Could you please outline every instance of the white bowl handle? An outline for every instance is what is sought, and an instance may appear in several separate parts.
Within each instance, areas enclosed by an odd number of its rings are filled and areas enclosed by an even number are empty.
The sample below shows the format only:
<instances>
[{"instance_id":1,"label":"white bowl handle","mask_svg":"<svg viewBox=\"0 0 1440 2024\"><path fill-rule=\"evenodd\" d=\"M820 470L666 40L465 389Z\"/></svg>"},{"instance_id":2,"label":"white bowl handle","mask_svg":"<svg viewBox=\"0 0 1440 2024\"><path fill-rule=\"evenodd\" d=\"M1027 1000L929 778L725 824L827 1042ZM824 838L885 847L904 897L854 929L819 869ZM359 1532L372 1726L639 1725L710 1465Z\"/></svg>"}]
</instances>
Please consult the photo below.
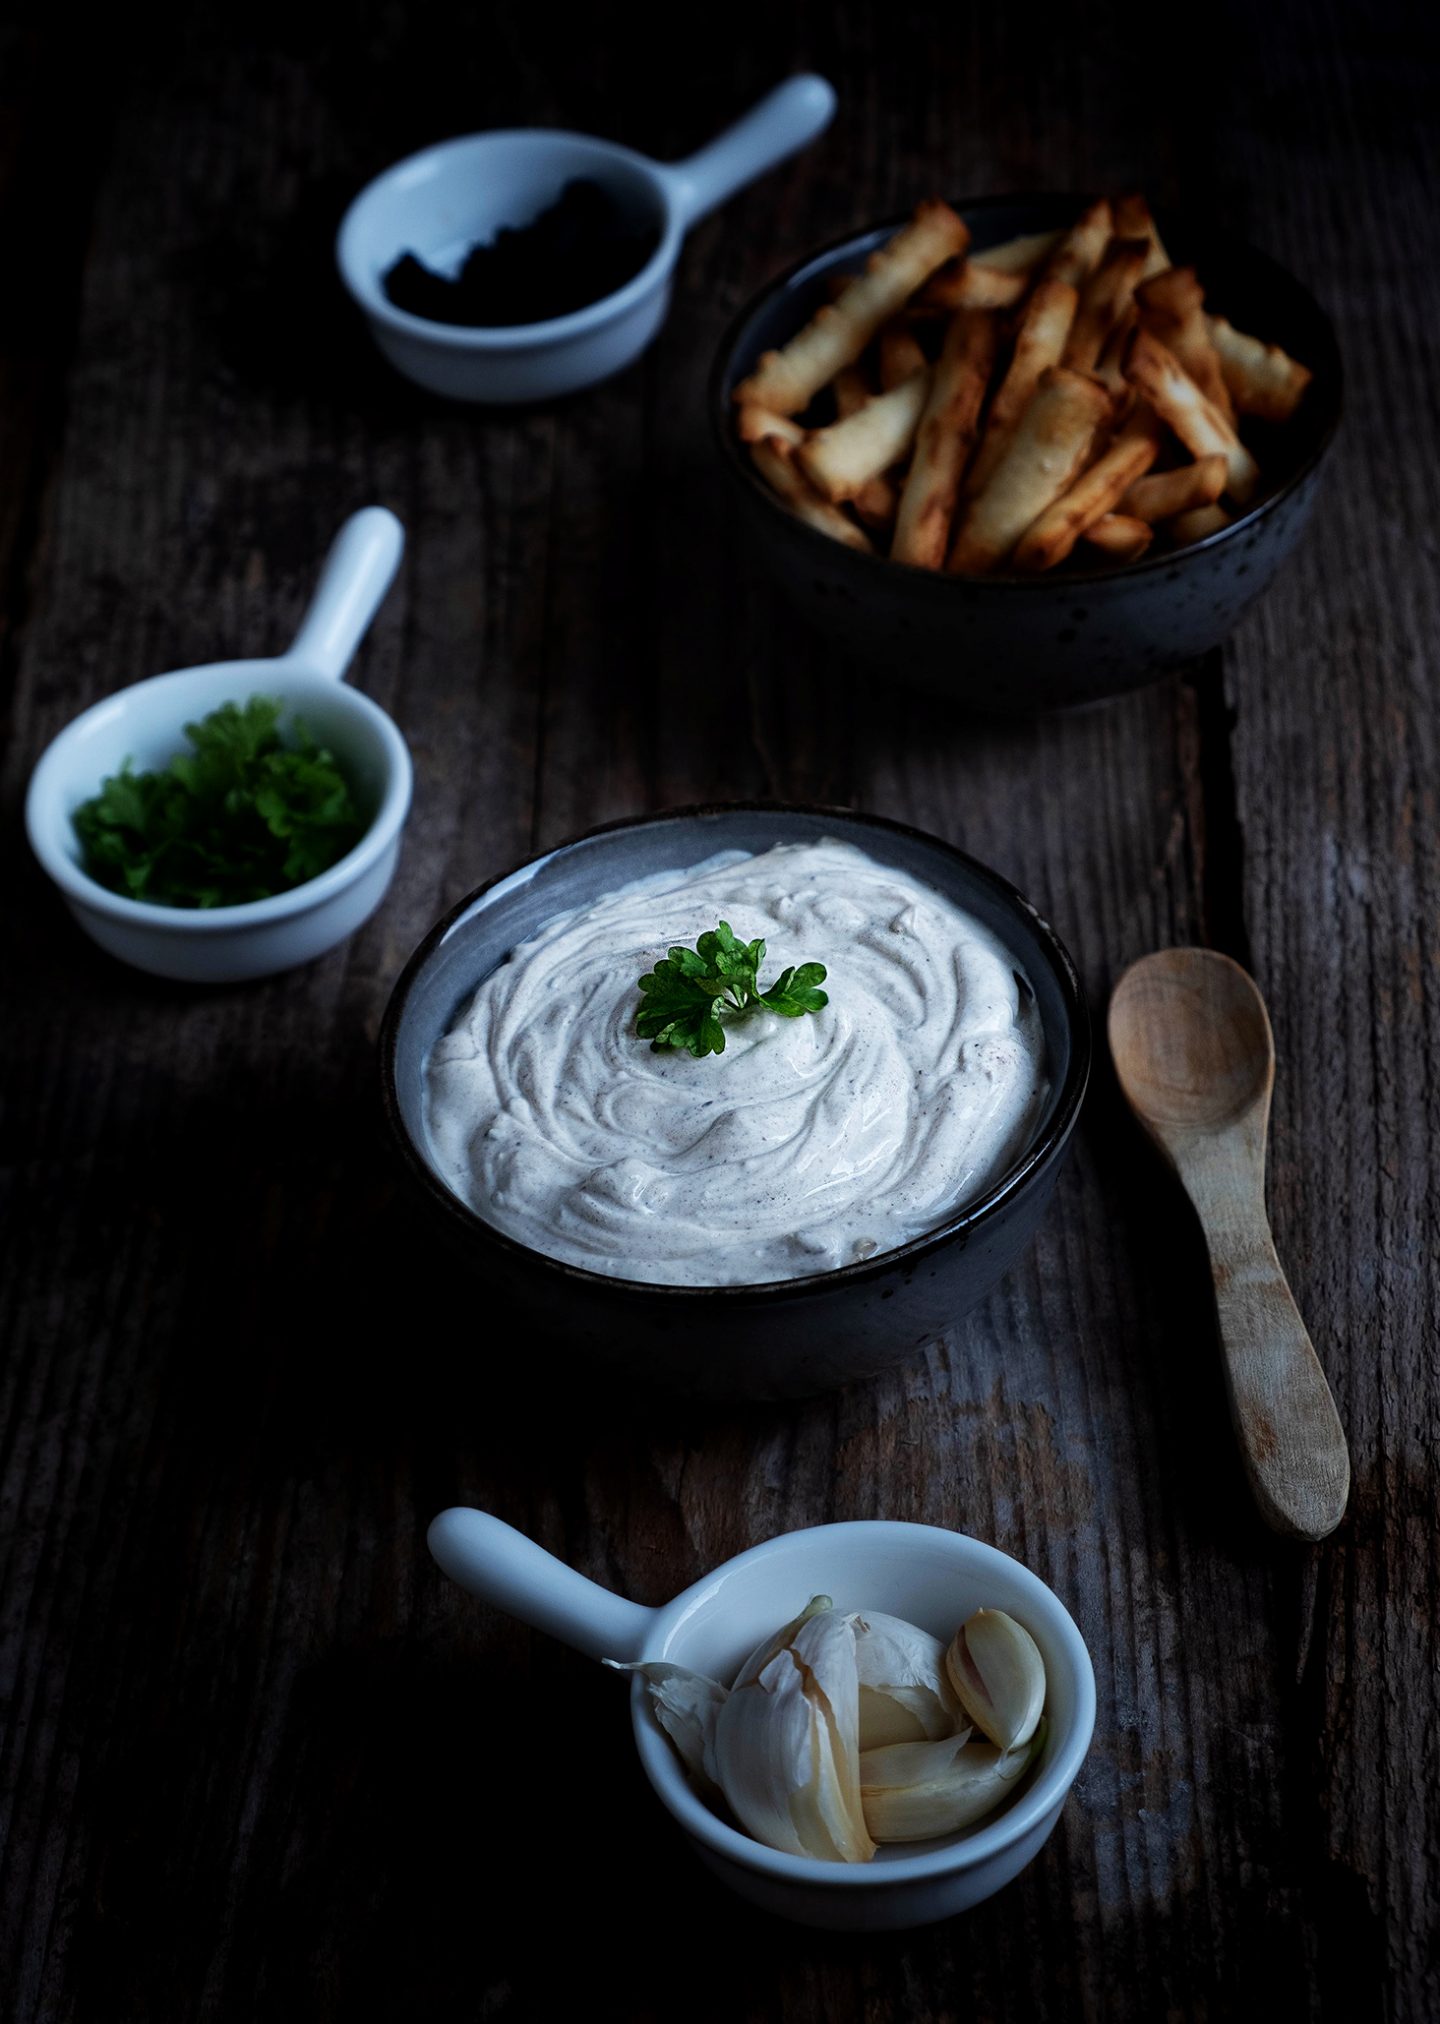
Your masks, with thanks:
<instances>
[{"instance_id":1,"label":"white bowl handle","mask_svg":"<svg viewBox=\"0 0 1440 2024\"><path fill-rule=\"evenodd\" d=\"M656 1612L634 1604L597 1585L494 1516L467 1507L451 1507L433 1520L428 1533L429 1550L443 1571L471 1593L592 1658L638 1659L643 1656Z\"/></svg>"},{"instance_id":2,"label":"white bowl handle","mask_svg":"<svg viewBox=\"0 0 1440 2024\"><path fill-rule=\"evenodd\" d=\"M836 93L828 81L814 73L790 77L711 143L687 159L660 168L669 186L684 230L793 153L812 141L828 126L836 106Z\"/></svg>"},{"instance_id":3,"label":"white bowl handle","mask_svg":"<svg viewBox=\"0 0 1440 2024\"><path fill-rule=\"evenodd\" d=\"M383 507L368 507L354 514L340 530L327 557L317 589L286 658L337 680L343 679L350 662L392 582L404 548L404 529L395 515Z\"/></svg>"}]
</instances>

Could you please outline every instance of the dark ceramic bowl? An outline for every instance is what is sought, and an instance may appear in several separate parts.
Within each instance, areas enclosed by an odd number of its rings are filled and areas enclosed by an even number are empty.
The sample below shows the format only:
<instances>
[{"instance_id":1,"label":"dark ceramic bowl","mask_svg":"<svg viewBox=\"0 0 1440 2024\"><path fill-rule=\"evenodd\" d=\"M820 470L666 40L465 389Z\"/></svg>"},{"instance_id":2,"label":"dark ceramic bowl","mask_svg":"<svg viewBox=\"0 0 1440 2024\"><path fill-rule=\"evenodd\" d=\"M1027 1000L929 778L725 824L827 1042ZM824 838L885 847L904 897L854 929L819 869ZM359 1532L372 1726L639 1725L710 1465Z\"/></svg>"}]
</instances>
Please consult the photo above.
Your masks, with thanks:
<instances>
[{"instance_id":1,"label":"dark ceramic bowl","mask_svg":"<svg viewBox=\"0 0 1440 2024\"><path fill-rule=\"evenodd\" d=\"M1071 960L1053 931L1005 880L948 844L904 825L847 812L743 804L669 813L611 824L548 853L470 894L435 927L412 956L392 994L381 1033L384 1106L404 1165L438 1223L465 1257L528 1323L650 1382L714 1395L781 1396L810 1393L872 1373L914 1355L981 1299L1027 1244L1049 1197L1087 1086L1091 1052L1089 1020ZM727 848L757 853L777 844L839 838L936 889L979 919L1012 951L1034 995L1046 1045L1049 1092L1027 1147L993 1187L935 1231L873 1259L799 1279L757 1286L677 1287L612 1278L551 1258L503 1234L462 1202L441 1178L429 1149L423 1102L425 1060L483 979L550 919L642 876L694 865Z\"/></svg>"},{"instance_id":2,"label":"dark ceramic bowl","mask_svg":"<svg viewBox=\"0 0 1440 2024\"><path fill-rule=\"evenodd\" d=\"M1281 428L1246 422L1246 437L1261 462L1263 493L1232 525L1184 549L1148 556L1130 565L969 579L937 575L849 549L793 518L763 483L735 434L732 391L765 351L786 342L825 300L827 277L854 270L904 222L897 219L851 236L799 262L744 308L723 341L711 379L710 410L720 455L763 565L805 618L847 654L969 708L1024 711L1086 701L1137 687L1218 645L1276 573L1310 519L1322 462L1339 423L1343 373L1333 326L1307 290L1270 258L1211 226L1174 214L1156 220L1173 260L1196 266L1209 305L1239 328L1282 346L1315 373L1296 417ZM958 205L973 231L972 250L1074 221L1085 200L1051 196L981 200Z\"/></svg>"}]
</instances>

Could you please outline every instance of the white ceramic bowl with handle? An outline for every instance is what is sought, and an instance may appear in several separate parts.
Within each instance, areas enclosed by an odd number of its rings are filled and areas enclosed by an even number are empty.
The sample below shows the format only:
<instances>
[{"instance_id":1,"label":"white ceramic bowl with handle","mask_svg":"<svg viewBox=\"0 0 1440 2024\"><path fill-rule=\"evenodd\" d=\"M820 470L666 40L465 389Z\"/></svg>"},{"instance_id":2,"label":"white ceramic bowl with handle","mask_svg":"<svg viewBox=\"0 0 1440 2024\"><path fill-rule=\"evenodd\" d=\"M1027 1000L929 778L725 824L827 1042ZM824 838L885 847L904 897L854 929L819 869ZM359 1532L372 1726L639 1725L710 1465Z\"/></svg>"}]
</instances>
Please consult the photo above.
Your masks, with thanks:
<instances>
[{"instance_id":1,"label":"white ceramic bowl with handle","mask_svg":"<svg viewBox=\"0 0 1440 2024\"><path fill-rule=\"evenodd\" d=\"M400 522L388 510L374 506L356 513L340 530L297 638L284 656L204 665L142 680L83 711L47 748L30 779L25 820L32 848L80 926L100 947L135 967L166 978L205 983L240 981L288 969L316 957L351 934L377 908L392 879L412 794L412 767L406 742L383 709L343 683L349 663L394 577L405 542ZM280 699L283 724L298 717L317 741L334 753L370 823L352 850L317 877L267 899L206 909L178 907L131 899L102 885L85 870L73 814L129 759L138 772L162 768L185 747L184 728L228 702L242 703L257 693Z\"/></svg>"},{"instance_id":2,"label":"white ceramic bowl with handle","mask_svg":"<svg viewBox=\"0 0 1440 2024\"><path fill-rule=\"evenodd\" d=\"M949 1641L957 1627L980 1607L1002 1608L1031 1631L1046 1665L1048 1731L1039 1762L1012 1803L970 1829L930 1842L883 1847L872 1863L852 1865L803 1859L771 1850L722 1819L696 1794L650 1708L648 1690L637 1676L629 1687L636 1745L650 1782L705 1864L739 1896L804 1925L845 1930L893 1930L926 1924L964 1911L1000 1890L1035 1856L1052 1831L1089 1746L1095 1721L1095 1681L1086 1645L1063 1603L1035 1574L993 1546L942 1528L879 1519L836 1523L781 1535L734 1557L661 1608L645 1609L599 1587L493 1516L458 1506L437 1516L429 1531L430 1550L443 1570L472 1594L595 1659L664 1659L728 1682L759 1641L793 1619L815 1593L830 1594L838 1608L884 1610Z\"/></svg>"},{"instance_id":3,"label":"white ceramic bowl with handle","mask_svg":"<svg viewBox=\"0 0 1440 2024\"><path fill-rule=\"evenodd\" d=\"M834 116L835 92L825 79L809 73L788 79L709 146L681 162L663 164L613 142L561 130L513 129L477 133L430 146L382 173L350 204L338 232L336 255L342 281L364 314L378 348L402 374L431 391L462 401L509 404L552 399L607 378L627 366L655 336L668 310L673 272L687 231L710 211L816 137ZM656 250L638 274L616 291L570 314L531 324L501 327L450 326L400 310L385 294L384 274L407 251L438 271L455 271L473 244L491 239L501 227L524 226L556 201L568 180L595 180L659 235Z\"/></svg>"}]
</instances>

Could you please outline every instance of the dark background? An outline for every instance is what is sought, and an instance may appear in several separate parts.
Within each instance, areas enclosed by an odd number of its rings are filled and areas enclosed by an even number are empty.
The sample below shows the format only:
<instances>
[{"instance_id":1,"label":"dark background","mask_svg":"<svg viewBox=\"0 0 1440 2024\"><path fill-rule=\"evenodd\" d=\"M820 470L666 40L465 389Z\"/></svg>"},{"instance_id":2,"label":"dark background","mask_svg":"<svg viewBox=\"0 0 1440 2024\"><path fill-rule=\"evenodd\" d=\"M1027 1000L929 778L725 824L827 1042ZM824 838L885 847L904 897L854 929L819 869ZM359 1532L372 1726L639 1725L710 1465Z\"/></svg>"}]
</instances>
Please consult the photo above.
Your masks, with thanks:
<instances>
[{"instance_id":1,"label":"dark background","mask_svg":"<svg viewBox=\"0 0 1440 2024\"><path fill-rule=\"evenodd\" d=\"M1433 22L1395 9L1254 5L1183 11L781 6L729 15L301 5L99 22L38 8L2 27L0 421L6 992L0 1492L0 2008L13 2020L625 2017L753 2019L1433 2018L1440 2010L1436 1584L1436 727L1437 74ZM536 1349L454 1274L400 1200L379 1131L373 1042L393 977L431 920L472 885L588 824L659 805L754 794L855 803L952 837L1020 884L1075 949L1096 1011L1125 963L1168 942L1209 941L1248 962L1268 996L1280 1055L1270 1178L1275 1233L1349 1429L1356 1476L1347 1524L1315 1551L1272 1539L1251 1514L1224 1412L1199 1245L1101 1069L1049 1222L1024 1266L923 1362L804 1406L709 1408L616 1396ZM734 309L799 251L933 192L1132 186L1209 211L1299 272L1339 324L1350 411L1312 534L1224 654L1124 701L1026 726L973 724L840 661L791 623L738 543L703 426L703 377ZM1096 1743L1054 1839L1007 1893L951 1925L877 1940L805 1933L743 1909L688 1858L632 1761L623 1688L444 1585L422 1549L427 1518L457 1499L491 1508L602 1582L654 1603L759 1537L833 1517L883 1515L960 1526L1017 1553L1060 1591L1090 1641L1101 1694ZM153 670L286 645L339 520L373 499L399 512L411 546L357 672L412 742L418 802L386 906L347 946L288 978L208 993L150 981L103 959L70 923L23 847L23 782L44 744L83 704ZM842 112L823 142L698 228L661 341L622 379L557 408L489 415L432 402L384 369L334 282L329 244L342 206L371 174L428 140L488 124L558 123L679 156L802 65L834 79Z\"/></svg>"}]
</instances>

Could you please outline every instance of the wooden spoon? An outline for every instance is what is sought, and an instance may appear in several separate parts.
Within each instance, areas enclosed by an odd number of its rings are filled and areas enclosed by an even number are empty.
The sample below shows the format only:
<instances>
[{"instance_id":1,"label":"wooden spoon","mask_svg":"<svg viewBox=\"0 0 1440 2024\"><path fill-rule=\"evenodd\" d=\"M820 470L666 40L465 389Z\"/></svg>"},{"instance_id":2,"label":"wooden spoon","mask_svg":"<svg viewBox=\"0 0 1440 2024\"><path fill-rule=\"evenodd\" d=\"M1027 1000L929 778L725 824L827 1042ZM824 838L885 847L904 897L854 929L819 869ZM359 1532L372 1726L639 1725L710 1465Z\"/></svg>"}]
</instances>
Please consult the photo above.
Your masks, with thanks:
<instances>
[{"instance_id":1,"label":"wooden spoon","mask_svg":"<svg viewBox=\"0 0 1440 2024\"><path fill-rule=\"evenodd\" d=\"M1275 1063L1273 1038L1263 997L1245 969L1214 951L1182 947L1143 958L1124 973L1112 993L1108 1036L1121 1087L1135 1113L1178 1176L1200 1219L1209 1252L1230 1406L1252 1490L1265 1521L1278 1531L1312 1541L1328 1536L1345 1514L1350 1472L1345 1436L1330 1389L1275 1253L1263 1199L1266 1139Z\"/></svg>"}]
</instances>

